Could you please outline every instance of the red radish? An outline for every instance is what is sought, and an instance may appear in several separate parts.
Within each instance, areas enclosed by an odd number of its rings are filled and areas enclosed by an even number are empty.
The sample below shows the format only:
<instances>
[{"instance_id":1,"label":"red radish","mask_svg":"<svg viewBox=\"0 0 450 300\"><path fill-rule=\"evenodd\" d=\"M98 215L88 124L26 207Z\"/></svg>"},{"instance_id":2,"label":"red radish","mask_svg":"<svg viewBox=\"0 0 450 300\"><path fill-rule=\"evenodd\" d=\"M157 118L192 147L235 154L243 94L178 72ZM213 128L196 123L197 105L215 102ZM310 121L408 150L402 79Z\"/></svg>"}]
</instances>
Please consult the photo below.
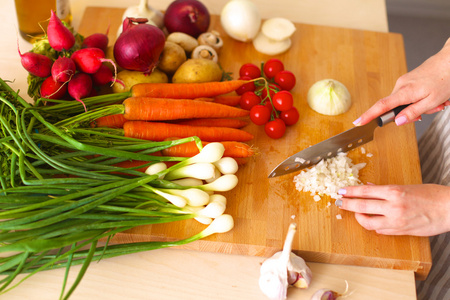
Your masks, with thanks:
<instances>
[{"instance_id":1,"label":"red radish","mask_svg":"<svg viewBox=\"0 0 450 300\"><path fill-rule=\"evenodd\" d=\"M119 83L124 87L124 83L120 80L116 78L110 68L103 64L100 68L96 73L92 74L92 79L94 84L98 86L106 85L107 84L111 82L114 83L118 82Z\"/></svg>"},{"instance_id":2,"label":"red radish","mask_svg":"<svg viewBox=\"0 0 450 300\"><path fill-rule=\"evenodd\" d=\"M73 34L62 22L56 15L52 9L51 11L51 15L47 29L47 33L48 39L50 45L54 50L59 51L68 50L74 46L75 42L75 38Z\"/></svg>"},{"instance_id":3,"label":"red radish","mask_svg":"<svg viewBox=\"0 0 450 300\"><path fill-rule=\"evenodd\" d=\"M143 18L126 18L123 23L123 31L114 44L114 56L116 61L119 66L125 69L138 71L150 74L158 62L165 44L165 36L162 30L155 26L147 24L146 25L147 19Z\"/></svg>"},{"instance_id":4,"label":"red radish","mask_svg":"<svg viewBox=\"0 0 450 300\"><path fill-rule=\"evenodd\" d=\"M107 34L99 33L95 33L89 36L84 39L82 44L82 48L97 48L101 49L105 54L106 52L109 41L108 37L109 27L106 33Z\"/></svg>"},{"instance_id":5,"label":"red radish","mask_svg":"<svg viewBox=\"0 0 450 300\"><path fill-rule=\"evenodd\" d=\"M210 23L210 14L205 5L196 0L176 0L169 5L164 15L164 24L169 33L176 32L182 32L197 38L200 34L205 32L208 30Z\"/></svg>"},{"instance_id":6,"label":"red radish","mask_svg":"<svg viewBox=\"0 0 450 300\"><path fill-rule=\"evenodd\" d=\"M18 44L18 52L21 58L21 63L24 68L31 74L35 76L43 78L47 77L51 74L51 70L53 62L50 58L42 54L32 52L28 52L24 54L20 53L20 49Z\"/></svg>"},{"instance_id":7,"label":"red radish","mask_svg":"<svg viewBox=\"0 0 450 300\"><path fill-rule=\"evenodd\" d=\"M83 73L76 73L70 81L69 80L68 89L69 95L75 99L77 101L83 104L86 112L88 110L87 109L84 103L81 99L86 97L90 95L91 93L93 83L90 75Z\"/></svg>"},{"instance_id":8,"label":"red radish","mask_svg":"<svg viewBox=\"0 0 450 300\"><path fill-rule=\"evenodd\" d=\"M75 73L76 71L76 67L74 62L71 58L60 56L53 64L51 69L51 73L54 81L64 83L69 81Z\"/></svg>"},{"instance_id":9,"label":"red radish","mask_svg":"<svg viewBox=\"0 0 450 300\"><path fill-rule=\"evenodd\" d=\"M67 87L68 86L63 83L54 81L51 75L45 79L41 85L40 90L40 94L42 98L53 99L62 99L66 93L67 91Z\"/></svg>"},{"instance_id":10,"label":"red radish","mask_svg":"<svg viewBox=\"0 0 450 300\"><path fill-rule=\"evenodd\" d=\"M97 72L101 67L103 62L109 62L115 67L115 63L111 60L105 58L105 53L101 49L97 48L84 48L74 52L71 57L75 63L78 70L85 73L89 74L93 74Z\"/></svg>"}]
</instances>

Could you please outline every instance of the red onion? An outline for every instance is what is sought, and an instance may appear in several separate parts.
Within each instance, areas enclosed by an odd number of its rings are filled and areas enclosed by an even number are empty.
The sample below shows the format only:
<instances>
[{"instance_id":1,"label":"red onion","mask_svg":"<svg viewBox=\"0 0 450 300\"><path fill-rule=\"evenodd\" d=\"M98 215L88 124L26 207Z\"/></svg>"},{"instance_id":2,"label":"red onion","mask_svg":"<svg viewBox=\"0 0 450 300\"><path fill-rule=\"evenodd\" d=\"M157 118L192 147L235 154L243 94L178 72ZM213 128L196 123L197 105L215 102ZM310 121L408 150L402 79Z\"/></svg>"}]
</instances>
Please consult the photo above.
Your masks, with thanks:
<instances>
[{"instance_id":1,"label":"red onion","mask_svg":"<svg viewBox=\"0 0 450 300\"><path fill-rule=\"evenodd\" d=\"M196 38L201 34L208 30L210 23L210 14L204 4L196 0L176 0L170 4L165 13L164 18L164 24L169 33L176 32L182 32L190 35Z\"/></svg>"},{"instance_id":2,"label":"red onion","mask_svg":"<svg viewBox=\"0 0 450 300\"><path fill-rule=\"evenodd\" d=\"M164 47L165 41L165 36L161 29L155 26L146 23L148 19L142 18L126 18L123 23L123 30L114 45L114 56L118 65L124 69L143 72L148 74L152 72L158 61Z\"/></svg>"}]
</instances>

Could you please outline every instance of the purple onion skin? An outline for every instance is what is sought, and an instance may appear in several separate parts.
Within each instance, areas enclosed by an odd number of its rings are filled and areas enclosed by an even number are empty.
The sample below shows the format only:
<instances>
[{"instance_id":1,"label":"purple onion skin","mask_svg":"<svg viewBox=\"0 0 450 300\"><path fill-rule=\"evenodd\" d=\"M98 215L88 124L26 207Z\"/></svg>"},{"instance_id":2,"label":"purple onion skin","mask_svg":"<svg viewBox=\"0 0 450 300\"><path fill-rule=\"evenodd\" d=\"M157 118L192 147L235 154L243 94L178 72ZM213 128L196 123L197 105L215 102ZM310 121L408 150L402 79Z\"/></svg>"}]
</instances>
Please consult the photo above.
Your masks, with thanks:
<instances>
[{"instance_id":1,"label":"purple onion skin","mask_svg":"<svg viewBox=\"0 0 450 300\"><path fill-rule=\"evenodd\" d=\"M150 74L158 63L160 55L163 50L165 42L165 36L162 30L155 26L141 23L142 22L147 22L147 19L141 19L125 18L123 25L123 31L114 44L114 57L118 65L124 69L138 71L148 74ZM138 22L138 24L134 24L131 22Z\"/></svg>"},{"instance_id":2,"label":"purple onion skin","mask_svg":"<svg viewBox=\"0 0 450 300\"><path fill-rule=\"evenodd\" d=\"M164 24L169 33L176 32L182 32L197 38L201 34L208 30L210 23L210 14L205 5L199 1L195 0L176 0L170 4L165 13L164 18Z\"/></svg>"}]
</instances>

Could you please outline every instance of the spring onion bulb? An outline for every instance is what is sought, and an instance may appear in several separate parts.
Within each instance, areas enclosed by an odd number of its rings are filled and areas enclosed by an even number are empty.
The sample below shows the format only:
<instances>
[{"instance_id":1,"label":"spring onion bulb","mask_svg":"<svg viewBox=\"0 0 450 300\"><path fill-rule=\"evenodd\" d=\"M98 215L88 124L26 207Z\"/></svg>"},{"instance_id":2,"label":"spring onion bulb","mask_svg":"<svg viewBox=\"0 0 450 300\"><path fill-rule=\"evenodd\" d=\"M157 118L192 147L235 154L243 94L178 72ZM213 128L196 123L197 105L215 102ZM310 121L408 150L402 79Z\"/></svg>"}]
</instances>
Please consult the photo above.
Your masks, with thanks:
<instances>
[{"instance_id":1,"label":"spring onion bulb","mask_svg":"<svg viewBox=\"0 0 450 300\"><path fill-rule=\"evenodd\" d=\"M230 157L223 157L217 161L213 163L218 170L222 174L235 174L238 170L238 165L235 159Z\"/></svg>"},{"instance_id":2,"label":"spring onion bulb","mask_svg":"<svg viewBox=\"0 0 450 300\"><path fill-rule=\"evenodd\" d=\"M225 150L223 144L216 142L206 144L200 152L200 153L188 159L183 162L184 164L201 163L212 163L217 161L222 157Z\"/></svg>"},{"instance_id":3,"label":"spring onion bulb","mask_svg":"<svg viewBox=\"0 0 450 300\"><path fill-rule=\"evenodd\" d=\"M181 208L185 207L187 203L187 200L183 197L178 195L174 195L163 191L160 189L155 188L147 185L146 188L149 189L156 194L157 194L165 199L174 205Z\"/></svg>"},{"instance_id":4,"label":"spring onion bulb","mask_svg":"<svg viewBox=\"0 0 450 300\"><path fill-rule=\"evenodd\" d=\"M351 96L348 90L345 85L338 81L333 79L325 79L315 82L310 88L307 95L307 101L310 107L315 111L321 114L328 115L338 115L344 113L350 109L351 103Z\"/></svg>"},{"instance_id":5,"label":"spring onion bulb","mask_svg":"<svg viewBox=\"0 0 450 300\"><path fill-rule=\"evenodd\" d=\"M214 194L210 196L210 202L219 202L224 204L225 205L227 204L227 200L226 197L220 194Z\"/></svg>"},{"instance_id":6,"label":"spring onion bulb","mask_svg":"<svg viewBox=\"0 0 450 300\"><path fill-rule=\"evenodd\" d=\"M222 215L214 219L210 225L204 230L200 233L203 237L211 235L217 233L224 233L230 231L234 226L234 221L231 215L227 214L222 214Z\"/></svg>"},{"instance_id":7,"label":"spring onion bulb","mask_svg":"<svg viewBox=\"0 0 450 300\"><path fill-rule=\"evenodd\" d=\"M193 178L181 178L183 179L172 180L171 182L179 185L187 187L198 186L203 184L203 181L199 179Z\"/></svg>"},{"instance_id":8,"label":"spring onion bulb","mask_svg":"<svg viewBox=\"0 0 450 300\"><path fill-rule=\"evenodd\" d=\"M211 163L204 162L206 163L197 163L178 168L166 174L165 179L167 180L171 180L185 178L195 178L203 180L209 179L214 177L215 171L215 166Z\"/></svg>"},{"instance_id":9,"label":"spring onion bulb","mask_svg":"<svg viewBox=\"0 0 450 300\"><path fill-rule=\"evenodd\" d=\"M237 185L238 181L238 179L236 175L232 174L225 174L218 178L214 181L197 187L205 191L218 191L222 192L231 190L232 189Z\"/></svg>"},{"instance_id":10,"label":"spring onion bulb","mask_svg":"<svg viewBox=\"0 0 450 300\"><path fill-rule=\"evenodd\" d=\"M153 164L148 167L145 172L146 174L150 175L154 175L159 173L167 169L167 165L163 162L159 162L154 164ZM159 177L160 179L164 178L164 175L162 175Z\"/></svg>"},{"instance_id":11,"label":"spring onion bulb","mask_svg":"<svg viewBox=\"0 0 450 300\"><path fill-rule=\"evenodd\" d=\"M222 176L222 175L218 168L216 166L214 176L210 178L205 180L207 182L205 183L210 183L214 181L221 176Z\"/></svg>"},{"instance_id":12,"label":"spring onion bulb","mask_svg":"<svg viewBox=\"0 0 450 300\"><path fill-rule=\"evenodd\" d=\"M227 206L220 202L210 202L202 209L197 212L199 215L208 217L212 218L216 218L223 214L225 211L226 207Z\"/></svg>"},{"instance_id":13,"label":"spring onion bulb","mask_svg":"<svg viewBox=\"0 0 450 300\"><path fill-rule=\"evenodd\" d=\"M160 189L160 191L173 195L179 196L184 198L185 199L186 199L187 204L191 206L201 206L205 205L209 203L209 194L204 191L201 190L196 188L190 188L188 189Z\"/></svg>"}]
</instances>

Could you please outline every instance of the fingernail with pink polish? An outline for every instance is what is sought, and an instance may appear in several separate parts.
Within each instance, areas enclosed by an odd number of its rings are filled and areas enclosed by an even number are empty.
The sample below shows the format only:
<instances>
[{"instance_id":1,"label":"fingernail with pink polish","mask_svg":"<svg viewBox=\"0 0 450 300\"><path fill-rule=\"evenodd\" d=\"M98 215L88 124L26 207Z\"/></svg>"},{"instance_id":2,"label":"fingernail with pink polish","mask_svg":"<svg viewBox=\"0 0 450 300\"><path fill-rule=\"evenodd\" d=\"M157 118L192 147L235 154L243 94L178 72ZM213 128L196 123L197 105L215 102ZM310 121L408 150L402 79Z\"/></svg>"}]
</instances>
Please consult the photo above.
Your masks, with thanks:
<instances>
[{"instance_id":1,"label":"fingernail with pink polish","mask_svg":"<svg viewBox=\"0 0 450 300\"><path fill-rule=\"evenodd\" d=\"M404 124L408 121L407 120L406 116L401 116L395 119L395 121L396 125L399 126Z\"/></svg>"},{"instance_id":2,"label":"fingernail with pink polish","mask_svg":"<svg viewBox=\"0 0 450 300\"><path fill-rule=\"evenodd\" d=\"M357 119L352 123L356 126L360 123L361 119L362 118L359 118Z\"/></svg>"},{"instance_id":3,"label":"fingernail with pink polish","mask_svg":"<svg viewBox=\"0 0 450 300\"><path fill-rule=\"evenodd\" d=\"M347 189L342 188L338 190L338 194L343 195L345 195L347 191L345 190Z\"/></svg>"}]
</instances>

